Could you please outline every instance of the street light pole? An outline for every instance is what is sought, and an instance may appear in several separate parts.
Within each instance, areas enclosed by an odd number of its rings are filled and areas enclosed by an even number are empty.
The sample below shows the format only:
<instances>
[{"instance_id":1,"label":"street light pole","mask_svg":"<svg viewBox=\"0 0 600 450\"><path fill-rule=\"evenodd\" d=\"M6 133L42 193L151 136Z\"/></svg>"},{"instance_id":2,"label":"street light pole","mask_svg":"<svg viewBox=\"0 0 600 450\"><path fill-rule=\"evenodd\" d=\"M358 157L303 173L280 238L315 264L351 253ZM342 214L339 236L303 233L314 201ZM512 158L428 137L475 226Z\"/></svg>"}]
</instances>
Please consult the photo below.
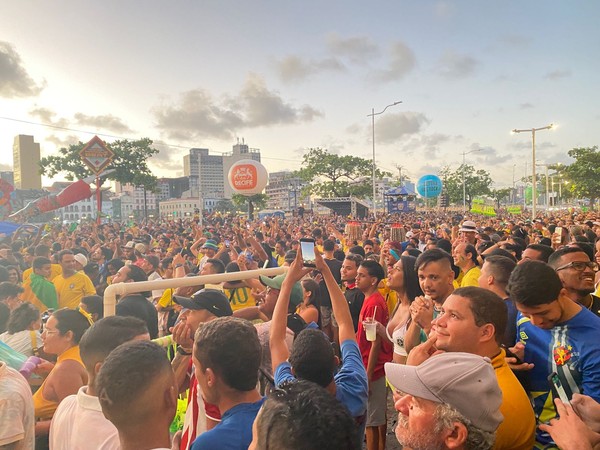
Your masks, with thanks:
<instances>
[{"instance_id":1,"label":"street light pole","mask_svg":"<svg viewBox=\"0 0 600 450\"><path fill-rule=\"evenodd\" d=\"M402 101L398 101L393 103L386 106L381 112L375 113L374 107L372 109L372 113L366 116L372 118L372 180L372 191L373 210L376 214L376 192L375 175L376 171L375 148L375 122L374 120L376 115L380 115L384 113L388 108L402 103Z\"/></svg>"},{"instance_id":2,"label":"street light pole","mask_svg":"<svg viewBox=\"0 0 600 450\"><path fill-rule=\"evenodd\" d=\"M475 152L481 151L483 149L475 149L468 152L462 152L463 157L462 172L463 195L463 213L466 213L466 192L465 173L465 166L466 162L465 158L466 154L469 154Z\"/></svg>"},{"instance_id":3,"label":"street light pole","mask_svg":"<svg viewBox=\"0 0 600 450\"><path fill-rule=\"evenodd\" d=\"M536 197L537 193L536 184L536 167L535 144L535 135L536 131L539 131L553 128L553 124L543 127L527 129L512 129L513 133L530 132L532 133L532 219L536 219Z\"/></svg>"}]
</instances>

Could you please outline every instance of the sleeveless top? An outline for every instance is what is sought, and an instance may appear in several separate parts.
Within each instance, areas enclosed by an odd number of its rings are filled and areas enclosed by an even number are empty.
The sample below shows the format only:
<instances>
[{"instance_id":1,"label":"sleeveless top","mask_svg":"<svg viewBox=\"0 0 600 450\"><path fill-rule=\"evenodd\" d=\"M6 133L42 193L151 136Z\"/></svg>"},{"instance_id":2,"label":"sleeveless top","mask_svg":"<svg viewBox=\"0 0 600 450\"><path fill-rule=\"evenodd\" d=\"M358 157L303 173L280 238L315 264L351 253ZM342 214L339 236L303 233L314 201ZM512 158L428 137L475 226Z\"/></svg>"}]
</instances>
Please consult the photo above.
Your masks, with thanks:
<instances>
[{"instance_id":1,"label":"sleeveless top","mask_svg":"<svg viewBox=\"0 0 600 450\"><path fill-rule=\"evenodd\" d=\"M389 335L388 329L386 326L386 333L388 338L393 344L394 348L393 350L395 354L402 356L407 356L407 352L405 348L404 342L404 338L407 331L408 325L408 321L398 327L393 331L392 336Z\"/></svg>"},{"instance_id":2,"label":"sleeveless top","mask_svg":"<svg viewBox=\"0 0 600 450\"><path fill-rule=\"evenodd\" d=\"M48 376L33 396L35 414L36 420L50 420L58 406L58 402L51 401L44 398L43 393ZM77 345L70 348L64 352L58 357L56 365L52 372L63 362L67 360L74 360L80 363L84 368L79 351L79 346Z\"/></svg>"}]
</instances>

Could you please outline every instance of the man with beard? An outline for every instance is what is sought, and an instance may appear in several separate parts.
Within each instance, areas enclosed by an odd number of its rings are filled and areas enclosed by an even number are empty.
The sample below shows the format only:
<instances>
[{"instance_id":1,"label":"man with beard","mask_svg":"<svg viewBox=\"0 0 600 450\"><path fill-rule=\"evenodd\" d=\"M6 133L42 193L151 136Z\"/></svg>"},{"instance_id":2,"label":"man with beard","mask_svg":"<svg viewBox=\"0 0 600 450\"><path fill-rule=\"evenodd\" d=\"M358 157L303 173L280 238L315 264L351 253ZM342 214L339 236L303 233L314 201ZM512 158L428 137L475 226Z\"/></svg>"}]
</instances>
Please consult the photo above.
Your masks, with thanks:
<instances>
[{"instance_id":1,"label":"man with beard","mask_svg":"<svg viewBox=\"0 0 600 450\"><path fill-rule=\"evenodd\" d=\"M487 450L493 447L495 439L495 432L503 418L499 410L502 400L502 393L497 383L493 368L488 358L466 353L450 352L433 356L418 366L410 366L393 363L386 363L385 370L387 378L395 389L395 407L398 412L398 424L396 428L396 437L403 447L414 450L467 449Z\"/></svg>"},{"instance_id":2,"label":"man with beard","mask_svg":"<svg viewBox=\"0 0 600 450\"><path fill-rule=\"evenodd\" d=\"M595 289L594 283L595 279L595 273L598 269L597 263L591 261L586 253L578 247L565 247L553 253L549 258L548 263L556 272L560 279L568 297L594 313L595 315L600 316L600 298L592 294Z\"/></svg>"}]
</instances>

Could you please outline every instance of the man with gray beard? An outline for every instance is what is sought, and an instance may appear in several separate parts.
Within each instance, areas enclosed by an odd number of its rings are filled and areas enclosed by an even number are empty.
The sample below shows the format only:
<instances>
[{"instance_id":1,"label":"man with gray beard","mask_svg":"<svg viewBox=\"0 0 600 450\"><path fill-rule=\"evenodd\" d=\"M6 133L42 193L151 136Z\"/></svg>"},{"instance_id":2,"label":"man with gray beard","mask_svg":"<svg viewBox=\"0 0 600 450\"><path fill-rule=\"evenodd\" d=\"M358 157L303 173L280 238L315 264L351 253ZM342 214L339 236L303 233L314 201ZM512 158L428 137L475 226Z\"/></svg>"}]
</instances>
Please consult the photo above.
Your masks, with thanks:
<instances>
[{"instance_id":1,"label":"man with gray beard","mask_svg":"<svg viewBox=\"0 0 600 450\"><path fill-rule=\"evenodd\" d=\"M462 449L485 450L493 448L495 438L495 433L503 418L499 410L502 402L502 394L489 358L463 352L449 352L435 355L417 366L410 366L393 363L385 363L385 370L387 378L394 390L395 408L399 412L396 436L402 447L415 450Z\"/></svg>"}]
</instances>

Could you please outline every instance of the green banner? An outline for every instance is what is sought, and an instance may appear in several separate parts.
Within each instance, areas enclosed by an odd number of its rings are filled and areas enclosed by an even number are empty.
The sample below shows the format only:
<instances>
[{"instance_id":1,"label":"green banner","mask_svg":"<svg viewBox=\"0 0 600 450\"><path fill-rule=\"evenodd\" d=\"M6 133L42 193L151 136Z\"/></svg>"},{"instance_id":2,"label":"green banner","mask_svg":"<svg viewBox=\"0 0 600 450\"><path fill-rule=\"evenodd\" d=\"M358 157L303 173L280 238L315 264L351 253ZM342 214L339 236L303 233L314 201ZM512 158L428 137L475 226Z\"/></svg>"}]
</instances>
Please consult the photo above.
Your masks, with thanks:
<instances>
[{"instance_id":1,"label":"green banner","mask_svg":"<svg viewBox=\"0 0 600 450\"><path fill-rule=\"evenodd\" d=\"M470 212L478 214L482 214L486 216L492 217L496 216L496 212L493 206L486 205L483 199L473 199L472 203L472 207Z\"/></svg>"}]
</instances>

